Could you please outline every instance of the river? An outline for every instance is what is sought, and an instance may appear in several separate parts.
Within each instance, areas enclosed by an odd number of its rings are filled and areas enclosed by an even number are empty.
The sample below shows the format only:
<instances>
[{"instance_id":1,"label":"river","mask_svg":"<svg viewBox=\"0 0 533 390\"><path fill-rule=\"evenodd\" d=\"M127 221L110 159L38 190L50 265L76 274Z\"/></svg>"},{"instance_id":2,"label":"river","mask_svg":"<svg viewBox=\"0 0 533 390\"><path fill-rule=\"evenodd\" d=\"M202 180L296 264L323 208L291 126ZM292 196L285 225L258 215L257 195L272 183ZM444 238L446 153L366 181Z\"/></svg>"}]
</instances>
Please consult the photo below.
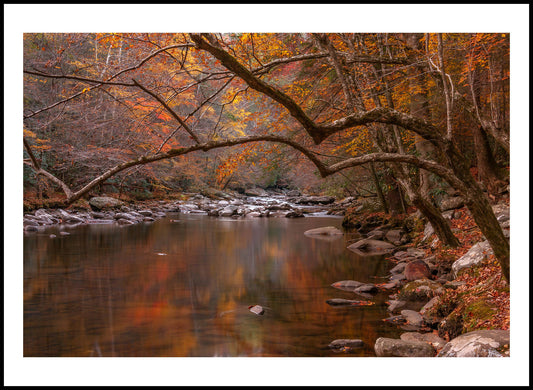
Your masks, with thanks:
<instances>
[{"instance_id":1,"label":"river","mask_svg":"<svg viewBox=\"0 0 533 390\"><path fill-rule=\"evenodd\" d=\"M364 282L379 283L385 281L391 264L384 259L365 259L346 249L355 236L346 234L335 239L312 238L303 234L306 230L326 226L340 227L342 218L332 217L223 219L199 215L175 213L154 222L128 226L108 225L82 225L71 228L52 226L47 231L24 235L24 356L77 357L101 356L132 357L212 357L216 356L307 357L338 357L375 356L373 345L378 337L399 337L401 330L381 320L388 316L386 303L389 292L380 292L372 298L374 305L354 307L329 306L325 301L331 298L364 299L353 293L330 287L333 282L350 279ZM362 339L363 347L340 353L329 348L328 344L336 339ZM266 312L257 316L247 308L252 305L262 305Z\"/></svg>"}]
</instances>

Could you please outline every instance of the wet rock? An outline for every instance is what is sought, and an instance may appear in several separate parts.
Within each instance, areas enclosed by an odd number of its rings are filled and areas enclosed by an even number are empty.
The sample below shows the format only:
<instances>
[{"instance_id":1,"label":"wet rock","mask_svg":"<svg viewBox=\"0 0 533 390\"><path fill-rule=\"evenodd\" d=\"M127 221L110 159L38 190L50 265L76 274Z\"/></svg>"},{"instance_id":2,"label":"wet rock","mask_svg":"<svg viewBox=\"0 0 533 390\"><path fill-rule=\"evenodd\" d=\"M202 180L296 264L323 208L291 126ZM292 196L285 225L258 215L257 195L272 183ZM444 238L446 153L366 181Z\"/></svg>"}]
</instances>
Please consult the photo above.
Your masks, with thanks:
<instances>
[{"instance_id":1,"label":"wet rock","mask_svg":"<svg viewBox=\"0 0 533 390\"><path fill-rule=\"evenodd\" d=\"M373 302L366 301L352 300L337 298L332 298L334 299L330 299L326 300L326 303L333 306L368 306L373 304Z\"/></svg>"},{"instance_id":2,"label":"wet rock","mask_svg":"<svg viewBox=\"0 0 533 390\"><path fill-rule=\"evenodd\" d=\"M117 221L118 224L121 225L129 225L134 224L134 222L128 219L123 218L119 218Z\"/></svg>"},{"instance_id":3,"label":"wet rock","mask_svg":"<svg viewBox=\"0 0 533 390\"><path fill-rule=\"evenodd\" d=\"M51 239L58 237L54 234L50 234L49 237L49 238L53 238Z\"/></svg>"},{"instance_id":4,"label":"wet rock","mask_svg":"<svg viewBox=\"0 0 533 390\"><path fill-rule=\"evenodd\" d=\"M287 218L297 218L304 217L304 215L302 211L298 210L291 210L284 216Z\"/></svg>"},{"instance_id":5,"label":"wet rock","mask_svg":"<svg viewBox=\"0 0 533 390\"><path fill-rule=\"evenodd\" d=\"M392 300L389 302L388 311L390 311L392 313L398 313L406 307L407 301L399 300Z\"/></svg>"},{"instance_id":6,"label":"wet rock","mask_svg":"<svg viewBox=\"0 0 533 390\"><path fill-rule=\"evenodd\" d=\"M386 338L382 337L377 339L374 347L376 355L379 357L431 357L435 356L435 350L432 345L425 342L415 341L406 341L399 339Z\"/></svg>"},{"instance_id":7,"label":"wet rock","mask_svg":"<svg viewBox=\"0 0 533 390\"><path fill-rule=\"evenodd\" d=\"M510 332L507 330L478 330L461 335L453 339L445 345L438 355L438 357L505 357L509 355Z\"/></svg>"},{"instance_id":8,"label":"wet rock","mask_svg":"<svg viewBox=\"0 0 533 390\"><path fill-rule=\"evenodd\" d=\"M245 190L244 193L246 196L257 197L267 197L268 195L268 193L264 190L260 188L256 187L254 188L250 188Z\"/></svg>"},{"instance_id":9,"label":"wet rock","mask_svg":"<svg viewBox=\"0 0 533 390\"><path fill-rule=\"evenodd\" d=\"M147 209L143 210L140 210L137 212L143 216L147 217L151 217L153 214L154 213L150 210L146 210Z\"/></svg>"},{"instance_id":10,"label":"wet rock","mask_svg":"<svg viewBox=\"0 0 533 390\"><path fill-rule=\"evenodd\" d=\"M24 231L28 232L32 232L37 231L39 230L37 226L31 225L27 225L24 227Z\"/></svg>"},{"instance_id":11,"label":"wet rock","mask_svg":"<svg viewBox=\"0 0 533 390\"><path fill-rule=\"evenodd\" d=\"M120 207L124 205L124 202L121 201L117 199L110 197L94 197L89 200L89 204L92 208L96 210L96 211L101 210L116 208Z\"/></svg>"},{"instance_id":12,"label":"wet rock","mask_svg":"<svg viewBox=\"0 0 533 390\"><path fill-rule=\"evenodd\" d=\"M218 217L219 215L219 210L216 210L212 209L214 210L209 210L207 213L208 216Z\"/></svg>"},{"instance_id":13,"label":"wet rock","mask_svg":"<svg viewBox=\"0 0 533 390\"><path fill-rule=\"evenodd\" d=\"M348 350L352 348L358 348L363 346L364 344L362 340L358 339L337 339L329 343L328 347L335 350Z\"/></svg>"},{"instance_id":14,"label":"wet rock","mask_svg":"<svg viewBox=\"0 0 533 390\"><path fill-rule=\"evenodd\" d=\"M348 246L348 249L355 252L380 253L384 254L389 253L395 248L395 245L383 241L370 239L369 238L360 240L355 243Z\"/></svg>"},{"instance_id":15,"label":"wet rock","mask_svg":"<svg viewBox=\"0 0 533 390\"><path fill-rule=\"evenodd\" d=\"M237 213L238 207L234 205L229 205L219 211L218 215L221 217L229 217Z\"/></svg>"},{"instance_id":16,"label":"wet rock","mask_svg":"<svg viewBox=\"0 0 533 390\"><path fill-rule=\"evenodd\" d=\"M26 217L23 219L23 223L25 227L30 226L39 226L39 224L36 220L27 218Z\"/></svg>"},{"instance_id":17,"label":"wet rock","mask_svg":"<svg viewBox=\"0 0 533 390\"><path fill-rule=\"evenodd\" d=\"M385 239L392 243L396 245L400 245L402 236L404 235L404 232L400 229L390 229L385 235Z\"/></svg>"},{"instance_id":18,"label":"wet rock","mask_svg":"<svg viewBox=\"0 0 533 390\"><path fill-rule=\"evenodd\" d=\"M113 217L115 220L124 219L132 221L136 219L134 216L128 213L118 212L120 213L116 213Z\"/></svg>"},{"instance_id":19,"label":"wet rock","mask_svg":"<svg viewBox=\"0 0 533 390\"><path fill-rule=\"evenodd\" d=\"M434 333L425 333L411 332L407 332L400 335L400 339L404 341L410 341L425 342L431 344L436 351L440 350L446 345L446 341Z\"/></svg>"},{"instance_id":20,"label":"wet rock","mask_svg":"<svg viewBox=\"0 0 533 390\"><path fill-rule=\"evenodd\" d=\"M487 240L473 245L470 250L464 255L453 263L452 267L452 271L454 278L458 276L459 272L464 269L472 267L480 263L490 255L494 253Z\"/></svg>"},{"instance_id":21,"label":"wet rock","mask_svg":"<svg viewBox=\"0 0 533 390\"><path fill-rule=\"evenodd\" d=\"M377 293L379 290L380 289L373 284L366 283L368 284L364 284L358 287L353 290L356 293Z\"/></svg>"},{"instance_id":22,"label":"wet rock","mask_svg":"<svg viewBox=\"0 0 533 390\"><path fill-rule=\"evenodd\" d=\"M262 306L258 305L252 305L248 307L248 308L251 312L257 315L263 315L265 312L264 308Z\"/></svg>"},{"instance_id":23,"label":"wet rock","mask_svg":"<svg viewBox=\"0 0 533 390\"><path fill-rule=\"evenodd\" d=\"M398 260L402 260L402 261L406 259L411 257L407 251L404 251L400 250L396 252L395 252L393 256L394 258Z\"/></svg>"},{"instance_id":24,"label":"wet rock","mask_svg":"<svg viewBox=\"0 0 533 390\"><path fill-rule=\"evenodd\" d=\"M408 262L403 271L405 276L408 281L413 281L419 279L428 278L432 275L429 267L425 261L419 259Z\"/></svg>"},{"instance_id":25,"label":"wet rock","mask_svg":"<svg viewBox=\"0 0 533 390\"><path fill-rule=\"evenodd\" d=\"M426 254L424 250L410 247L411 248L407 248L407 254L416 258L423 258L427 255Z\"/></svg>"},{"instance_id":26,"label":"wet rock","mask_svg":"<svg viewBox=\"0 0 533 390\"><path fill-rule=\"evenodd\" d=\"M401 310L401 315L405 318L407 323L418 327L422 326L424 321L422 315L418 312L413 310L409 310L403 309L405 310Z\"/></svg>"},{"instance_id":27,"label":"wet rock","mask_svg":"<svg viewBox=\"0 0 533 390\"><path fill-rule=\"evenodd\" d=\"M398 274L393 274L390 278L391 281L401 281L406 280L405 276L402 271L402 273Z\"/></svg>"},{"instance_id":28,"label":"wet rock","mask_svg":"<svg viewBox=\"0 0 533 390\"><path fill-rule=\"evenodd\" d=\"M381 240L385 236L385 232L381 230L376 229L371 231L367 234L367 238L370 238L376 240Z\"/></svg>"},{"instance_id":29,"label":"wet rock","mask_svg":"<svg viewBox=\"0 0 533 390\"><path fill-rule=\"evenodd\" d=\"M77 216L73 215L65 215L63 219L63 222L74 224L84 223L85 221L85 220Z\"/></svg>"},{"instance_id":30,"label":"wet rock","mask_svg":"<svg viewBox=\"0 0 533 390\"><path fill-rule=\"evenodd\" d=\"M350 280L342 280L344 281L339 281L332 284L330 285L333 287L346 291L353 291L357 288L363 285L364 283L358 281Z\"/></svg>"},{"instance_id":31,"label":"wet rock","mask_svg":"<svg viewBox=\"0 0 533 390\"><path fill-rule=\"evenodd\" d=\"M70 235L70 233L65 231L60 231L59 234L63 236Z\"/></svg>"},{"instance_id":32,"label":"wet rock","mask_svg":"<svg viewBox=\"0 0 533 390\"><path fill-rule=\"evenodd\" d=\"M94 211L90 213L91 217L95 219L104 219L108 217L107 213L97 212Z\"/></svg>"},{"instance_id":33,"label":"wet rock","mask_svg":"<svg viewBox=\"0 0 533 390\"><path fill-rule=\"evenodd\" d=\"M332 226L329 226L325 227L321 227L305 231L304 234L308 236L319 235L324 235L328 236L335 235L344 235L342 234L344 233L337 228Z\"/></svg>"},{"instance_id":34,"label":"wet rock","mask_svg":"<svg viewBox=\"0 0 533 390\"><path fill-rule=\"evenodd\" d=\"M399 274L403 273L407 263L405 262L401 262L399 263L389 271L392 274Z\"/></svg>"},{"instance_id":35,"label":"wet rock","mask_svg":"<svg viewBox=\"0 0 533 390\"><path fill-rule=\"evenodd\" d=\"M305 197L302 197L295 202L295 203L300 204L330 204L334 202L335 198L334 197L326 196L309 196Z\"/></svg>"},{"instance_id":36,"label":"wet rock","mask_svg":"<svg viewBox=\"0 0 533 390\"><path fill-rule=\"evenodd\" d=\"M283 203L281 204L274 204L267 207L267 209L272 211L283 210L291 210L291 206L287 203Z\"/></svg>"}]
</instances>

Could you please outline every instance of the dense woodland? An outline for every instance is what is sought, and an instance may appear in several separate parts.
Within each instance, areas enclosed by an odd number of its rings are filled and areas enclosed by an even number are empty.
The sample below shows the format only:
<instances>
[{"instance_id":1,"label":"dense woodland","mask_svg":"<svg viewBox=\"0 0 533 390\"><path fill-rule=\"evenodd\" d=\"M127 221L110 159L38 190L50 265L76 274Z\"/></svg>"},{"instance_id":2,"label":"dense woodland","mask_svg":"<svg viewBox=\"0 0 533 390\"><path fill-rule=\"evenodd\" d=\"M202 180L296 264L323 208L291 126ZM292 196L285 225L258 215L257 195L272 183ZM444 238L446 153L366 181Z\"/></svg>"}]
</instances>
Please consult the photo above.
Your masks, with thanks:
<instances>
[{"instance_id":1,"label":"dense woodland","mask_svg":"<svg viewBox=\"0 0 533 390\"><path fill-rule=\"evenodd\" d=\"M54 34L46 33L24 35L24 197L53 198L64 206L94 194L124 195L139 199L168 196L179 192L198 192L207 188L240 191L249 186L290 189L340 196L375 197L385 213L403 213L413 205L430 221L442 242L454 248L460 244L437 206L443 194L460 193L480 230L489 241L507 279L509 275L509 244L490 207L509 186L509 33L445 34L402 33L326 34L150 34L140 33Z\"/></svg>"}]
</instances>

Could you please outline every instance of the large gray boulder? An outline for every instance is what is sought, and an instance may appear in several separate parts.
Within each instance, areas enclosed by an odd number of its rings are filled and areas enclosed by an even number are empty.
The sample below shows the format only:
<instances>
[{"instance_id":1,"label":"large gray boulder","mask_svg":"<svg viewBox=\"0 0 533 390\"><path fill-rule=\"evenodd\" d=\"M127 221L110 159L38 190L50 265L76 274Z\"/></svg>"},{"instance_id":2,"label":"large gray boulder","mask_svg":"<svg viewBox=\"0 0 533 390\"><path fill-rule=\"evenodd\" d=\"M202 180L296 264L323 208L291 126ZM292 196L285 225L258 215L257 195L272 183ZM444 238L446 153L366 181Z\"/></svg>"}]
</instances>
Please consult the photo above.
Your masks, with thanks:
<instances>
[{"instance_id":1,"label":"large gray boulder","mask_svg":"<svg viewBox=\"0 0 533 390\"><path fill-rule=\"evenodd\" d=\"M89 205L94 209L96 209L96 211L108 209L118 208L124 205L124 202L121 201L117 199L111 197L107 197L103 196L105 197L92 197L89 201Z\"/></svg>"},{"instance_id":2,"label":"large gray boulder","mask_svg":"<svg viewBox=\"0 0 533 390\"><path fill-rule=\"evenodd\" d=\"M438 357L505 357L509 356L510 331L506 330L478 330L461 335L453 339L445 345L438 355Z\"/></svg>"},{"instance_id":3,"label":"large gray boulder","mask_svg":"<svg viewBox=\"0 0 533 390\"><path fill-rule=\"evenodd\" d=\"M452 268L452 272L455 279L461 270L472 267L480 263L490 255L494 252L487 241L483 241L472 246L470 250L464 255L453 263Z\"/></svg>"},{"instance_id":4,"label":"large gray boulder","mask_svg":"<svg viewBox=\"0 0 533 390\"><path fill-rule=\"evenodd\" d=\"M374 347L376 355L379 357L434 357L436 353L434 347L430 344L426 342L416 341L404 341L406 340L387 338L382 337L377 339Z\"/></svg>"}]
</instances>

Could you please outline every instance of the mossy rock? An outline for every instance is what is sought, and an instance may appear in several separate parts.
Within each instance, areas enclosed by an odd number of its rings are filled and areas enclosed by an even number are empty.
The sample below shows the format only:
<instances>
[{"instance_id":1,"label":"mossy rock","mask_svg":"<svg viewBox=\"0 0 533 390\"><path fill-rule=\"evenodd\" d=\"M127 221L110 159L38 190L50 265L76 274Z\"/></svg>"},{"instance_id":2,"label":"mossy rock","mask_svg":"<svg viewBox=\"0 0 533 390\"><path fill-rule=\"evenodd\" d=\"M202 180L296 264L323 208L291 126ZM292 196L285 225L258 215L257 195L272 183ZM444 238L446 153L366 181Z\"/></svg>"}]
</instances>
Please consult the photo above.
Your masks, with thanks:
<instances>
[{"instance_id":1,"label":"mossy rock","mask_svg":"<svg viewBox=\"0 0 533 390\"><path fill-rule=\"evenodd\" d=\"M435 296L440 294L443 290L441 284L427 279L420 279L407 283L400 291L398 295L398 300L413 301L428 301Z\"/></svg>"},{"instance_id":2,"label":"mossy rock","mask_svg":"<svg viewBox=\"0 0 533 390\"><path fill-rule=\"evenodd\" d=\"M463 319L460 313L454 311L443 320L439 323L438 328L438 336L445 339L447 335L450 340L455 338L460 335L464 333L463 331L464 327Z\"/></svg>"},{"instance_id":3,"label":"mossy rock","mask_svg":"<svg viewBox=\"0 0 533 390\"><path fill-rule=\"evenodd\" d=\"M479 299L468 304L462 311L462 317L464 326L463 332L469 332L474 330L485 329L492 329L488 326L478 325L489 320L496 314L496 310L487 302L483 299Z\"/></svg>"}]
</instances>

